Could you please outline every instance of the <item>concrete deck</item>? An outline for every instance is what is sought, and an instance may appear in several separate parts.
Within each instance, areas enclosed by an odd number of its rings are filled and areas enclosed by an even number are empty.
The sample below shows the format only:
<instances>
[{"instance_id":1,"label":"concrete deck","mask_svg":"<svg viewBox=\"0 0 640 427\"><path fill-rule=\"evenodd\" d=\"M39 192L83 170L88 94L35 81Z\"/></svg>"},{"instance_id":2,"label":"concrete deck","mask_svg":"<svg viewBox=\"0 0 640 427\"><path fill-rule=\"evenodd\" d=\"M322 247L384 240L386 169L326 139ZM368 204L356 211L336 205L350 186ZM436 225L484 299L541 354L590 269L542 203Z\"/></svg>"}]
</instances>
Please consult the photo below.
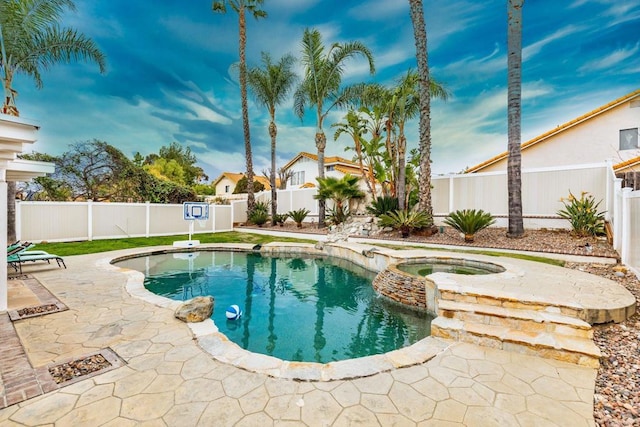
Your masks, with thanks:
<instances>
[{"instance_id":1,"label":"concrete deck","mask_svg":"<svg viewBox=\"0 0 640 427\"><path fill-rule=\"evenodd\" d=\"M40 265L24 267L70 309L45 316L19 320L13 323L31 366L37 368L111 348L126 365L7 407L0 410L0 426L53 424L61 426L194 425L236 426L305 425L311 426L344 425L398 425L402 426L455 425L481 426L528 425L593 425L593 392L597 370L563 362L439 339L440 350L431 359L409 366L392 369L361 378L326 381L299 381L253 372L217 360L199 346L190 327L175 319L172 310L132 296L126 290L130 275L96 266L107 254L66 257L68 270ZM21 291L20 299L31 305L38 297ZM135 251L119 251L109 254L111 258ZM6 383L0 389L0 396L5 397ZM0 367L5 367L6 360L0 360Z\"/></svg>"}]
</instances>

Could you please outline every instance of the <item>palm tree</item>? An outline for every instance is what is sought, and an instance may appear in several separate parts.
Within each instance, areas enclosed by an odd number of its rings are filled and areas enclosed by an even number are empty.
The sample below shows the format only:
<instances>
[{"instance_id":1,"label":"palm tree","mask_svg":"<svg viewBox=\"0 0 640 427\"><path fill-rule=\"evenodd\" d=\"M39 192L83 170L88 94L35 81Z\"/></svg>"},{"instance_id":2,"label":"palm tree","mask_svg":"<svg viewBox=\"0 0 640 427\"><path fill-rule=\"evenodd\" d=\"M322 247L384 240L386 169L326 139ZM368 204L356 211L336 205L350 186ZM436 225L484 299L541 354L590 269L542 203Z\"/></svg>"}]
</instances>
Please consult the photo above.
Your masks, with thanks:
<instances>
[{"instance_id":1,"label":"palm tree","mask_svg":"<svg viewBox=\"0 0 640 427\"><path fill-rule=\"evenodd\" d=\"M324 120L333 107L343 105L353 97L353 88L340 88L345 61L357 55L362 55L368 60L370 73L375 73L374 59L368 48L361 42L333 43L326 53L320 32L314 29L305 29L302 40L302 63L305 69L305 74L302 82L294 94L294 109L297 115L302 118L307 107L315 106L316 112L316 129L315 140L318 156L318 178L324 178L324 154L326 146L326 136L323 129ZM325 200L319 200L319 208L318 227L322 229L325 225ZM325 109L325 101L327 101L327 105Z\"/></svg>"},{"instance_id":2,"label":"palm tree","mask_svg":"<svg viewBox=\"0 0 640 427\"><path fill-rule=\"evenodd\" d=\"M430 115L430 80L428 63L427 42L427 34L423 11L422 0L409 0L410 12L414 33L419 80L420 119L419 120L419 149L421 154L420 163L419 185L420 189L420 196L418 204L418 209L427 214L431 219L433 216L433 210L431 198L431 162L430 158L431 148Z\"/></svg>"},{"instance_id":3,"label":"palm tree","mask_svg":"<svg viewBox=\"0 0 640 427\"><path fill-rule=\"evenodd\" d=\"M350 109L344 117L345 121L333 124L332 127L336 127L336 130L334 134L334 141L338 139L343 134L347 134L351 136L353 140L356 153L356 159L358 163L361 175L364 178L369 171L365 172L362 145L363 136L367 133L367 122L360 114L352 109ZM365 182L371 194L375 197L370 179L366 179Z\"/></svg>"},{"instance_id":4,"label":"palm tree","mask_svg":"<svg viewBox=\"0 0 640 427\"><path fill-rule=\"evenodd\" d=\"M277 64L273 63L269 54L263 52L262 55L263 68L255 67L250 69L247 76L248 82L258 102L268 109L270 120L268 129L271 140L271 167L269 177L271 189L271 205L272 212L271 219L272 225L276 225L277 203L276 170L276 145L277 127L275 121L276 106L282 103L286 98L290 92L297 76L292 69L295 61L294 57L288 54L282 57Z\"/></svg>"},{"instance_id":5,"label":"palm tree","mask_svg":"<svg viewBox=\"0 0 640 427\"><path fill-rule=\"evenodd\" d=\"M523 237L524 231L522 213L521 176L521 82L522 48L521 44L522 32L522 8L525 0L507 0L508 24L508 35L507 39L508 49L508 158L507 172L508 186L508 203L509 215L507 236L515 238Z\"/></svg>"},{"instance_id":6,"label":"palm tree","mask_svg":"<svg viewBox=\"0 0 640 427\"><path fill-rule=\"evenodd\" d=\"M72 0L51 0L46 2L29 0L0 0L0 70L4 91L4 99L1 112L8 115L20 116L16 104L17 91L13 87L13 78L20 73L33 79L38 89L42 87L41 71L49 69L55 63L67 63L80 60L97 63L102 74L106 69L106 59L93 41L73 28L63 28L58 24L66 10L75 10L75 5ZM8 184L8 241L15 241L15 203L16 183L11 181Z\"/></svg>"},{"instance_id":7,"label":"palm tree","mask_svg":"<svg viewBox=\"0 0 640 427\"><path fill-rule=\"evenodd\" d=\"M247 188L248 200L247 198L248 216L252 213L255 207L254 184L254 179L248 110L247 97L247 72L245 52L246 46L246 12L250 13L257 19L266 17L267 13L259 8L263 4L263 0L214 0L212 6L213 11L219 13L226 13L227 2L234 11L238 13L239 25L239 77L241 96L241 102L243 125L245 147L246 167L246 174L248 182Z\"/></svg>"},{"instance_id":8,"label":"palm tree","mask_svg":"<svg viewBox=\"0 0 640 427\"><path fill-rule=\"evenodd\" d=\"M359 188L358 184L359 178L346 173L341 179L331 176L324 178L317 178L318 184L318 192L314 197L321 201L332 200L334 204L332 219L334 223L338 224L344 222L350 214L349 206L350 200L363 198L364 194Z\"/></svg>"}]
</instances>

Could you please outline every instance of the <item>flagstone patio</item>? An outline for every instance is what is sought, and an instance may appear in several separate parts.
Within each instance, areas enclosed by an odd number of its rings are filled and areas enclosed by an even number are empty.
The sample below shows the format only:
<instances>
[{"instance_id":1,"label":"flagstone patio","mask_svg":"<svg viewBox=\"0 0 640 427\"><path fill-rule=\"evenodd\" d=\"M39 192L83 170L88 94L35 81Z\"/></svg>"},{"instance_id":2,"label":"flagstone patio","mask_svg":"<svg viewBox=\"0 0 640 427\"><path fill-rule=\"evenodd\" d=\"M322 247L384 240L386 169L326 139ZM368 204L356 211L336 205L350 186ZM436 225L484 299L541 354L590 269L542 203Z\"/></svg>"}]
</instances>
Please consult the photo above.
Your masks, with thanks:
<instances>
[{"instance_id":1,"label":"flagstone patio","mask_svg":"<svg viewBox=\"0 0 640 427\"><path fill-rule=\"evenodd\" d=\"M218 361L200 347L188 326L173 317L173 310L132 297L126 290L128 275L95 266L107 256L113 258L133 251L119 251L113 253L67 257L68 270L28 266L24 269L69 309L9 323L4 313L1 328L3 348L24 349L24 354L0 358L1 398L7 399L9 391L23 380L26 400L16 403L0 400L0 426L53 424L78 426L177 425L253 426L286 425L324 426L329 425L421 425L482 425L593 425L593 394L596 370L588 367L464 343L440 340L443 350L425 362L360 378L325 381L298 381L252 372ZM30 379L13 381L10 373L17 371L26 374L38 368L95 353L110 348L124 362L122 366L50 391L42 388L37 398L26 392ZM35 293L19 288L23 304L46 303ZM6 347L12 329L19 340Z\"/></svg>"}]
</instances>

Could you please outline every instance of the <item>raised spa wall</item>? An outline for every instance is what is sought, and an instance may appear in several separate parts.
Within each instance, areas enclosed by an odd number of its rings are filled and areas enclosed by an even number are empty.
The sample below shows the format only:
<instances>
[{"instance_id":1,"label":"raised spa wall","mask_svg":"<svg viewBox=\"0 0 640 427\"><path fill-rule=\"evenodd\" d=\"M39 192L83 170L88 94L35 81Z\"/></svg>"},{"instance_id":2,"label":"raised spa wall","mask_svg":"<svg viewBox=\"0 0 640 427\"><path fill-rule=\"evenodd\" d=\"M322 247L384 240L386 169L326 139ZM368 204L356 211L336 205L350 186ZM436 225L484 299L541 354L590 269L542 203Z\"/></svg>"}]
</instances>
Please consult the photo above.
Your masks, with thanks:
<instances>
[{"instance_id":1,"label":"raised spa wall","mask_svg":"<svg viewBox=\"0 0 640 427\"><path fill-rule=\"evenodd\" d=\"M397 264L409 261L415 262L425 258L423 254L409 250L402 251L401 256L397 250L376 247L355 243L349 243L345 245L336 243L319 243L313 248L299 245L278 243L277 246L263 245L260 252L276 253L285 251L289 254L294 253L301 253L329 256L348 260L367 269L378 273L373 282L373 288L382 295L390 299L415 308L427 311L433 315L437 315L437 286L431 279L420 277L401 271L395 267Z\"/></svg>"}]
</instances>

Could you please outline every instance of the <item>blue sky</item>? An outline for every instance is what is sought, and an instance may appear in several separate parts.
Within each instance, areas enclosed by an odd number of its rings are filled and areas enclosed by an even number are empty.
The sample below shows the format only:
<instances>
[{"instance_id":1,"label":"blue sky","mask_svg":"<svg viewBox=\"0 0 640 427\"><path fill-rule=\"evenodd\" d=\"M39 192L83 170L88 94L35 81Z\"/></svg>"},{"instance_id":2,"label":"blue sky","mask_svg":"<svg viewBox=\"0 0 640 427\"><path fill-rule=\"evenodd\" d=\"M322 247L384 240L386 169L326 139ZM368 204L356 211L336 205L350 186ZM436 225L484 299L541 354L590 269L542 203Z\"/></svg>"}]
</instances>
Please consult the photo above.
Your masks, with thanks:
<instances>
[{"instance_id":1,"label":"blue sky","mask_svg":"<svg viewBox=\"0 0 640 427\"><path fill-rule=\"evenodd\" d=\"M114 145L131 157L136 150L146 155L173 141L189 146L212 181L223 171L242 172L245 166L239 87L231 65L238 60L237 15L230 9L226 16L211 12L211 1L160 0L152 2L113 0L107 2L77 1L77 10L66 17L66 23L92 37L107 56L108 72L101 76L94 64L57 65L43 74L44 89L37 90L31 81L20 76L15 79L21 116L37 121L42 127L34 151L60 155L70 144L96 138ZM634 0L527 0L523 12L523 142L640 87L640 3ZM434 174L460 171L506 150L506 1L435 0L424 2L428 35L429 63L433 75L453 94L447 102L432 102L432 167ZM307 26L320 29L326 44L356 40L366 43L375 57L377 74L370 77L365 61L353 59L346 68L344 83L371 81L389 84L415 64L413 34L407 0L371 0L352 2L329 0L265 0L263 7L269 16L261 20L248 19L248 66L258 65L261 51L269 52L276 59L287 52L299 57L301 36ZM309 111L302 122L293 114L290 100L277 110L279 167L301 151L317 152L314 143L315 115ZM266 112L250 99L249 109L255 173L268 168L270 158ZM349 139L334 141L330 123L340 122L345 111L336 110L329 116L325 130L328 140L326 155L352 156L344 151ZM409 147L417 146L417 120L407 128Z\"/></svg>"}]
</instances>

